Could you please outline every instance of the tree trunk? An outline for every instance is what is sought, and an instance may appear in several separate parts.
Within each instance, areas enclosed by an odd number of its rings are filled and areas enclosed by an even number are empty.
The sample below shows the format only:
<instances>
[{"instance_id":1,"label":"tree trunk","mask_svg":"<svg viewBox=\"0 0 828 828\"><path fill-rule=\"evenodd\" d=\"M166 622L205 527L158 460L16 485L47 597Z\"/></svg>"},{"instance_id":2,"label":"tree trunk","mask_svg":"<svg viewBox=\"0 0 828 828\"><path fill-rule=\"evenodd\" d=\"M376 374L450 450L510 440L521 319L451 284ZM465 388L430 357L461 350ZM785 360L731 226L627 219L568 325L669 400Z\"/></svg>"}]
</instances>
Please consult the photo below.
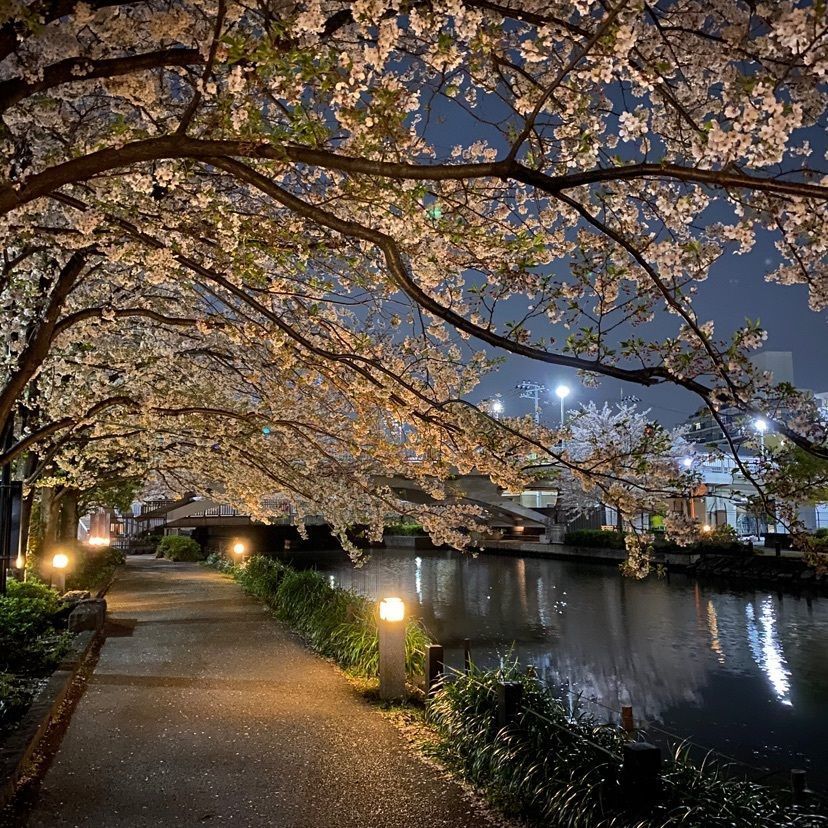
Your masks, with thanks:
<instances>
[{"instance_id":1,"label":"tree trunk","mask_svg":"<svg viewBox=\"0 0 828 828\"><path fill-rule=\"evenodd\" d=\"M23 498L21 503L20 524L20 541L19 550L25 557L28 554L30 527L35 490L31 487L28 492Z\"/></svg>"},{"instance_id":2,"label":"tree trunk","mask_svg":"<svg viewBox=\"0 0 828 828\"><path fill-rule=\"evenodd\" d=\"M60 517L58 535L58 541L73 543L77 540L78 523L79 519L78 508L80 493L77 489L70 489L68 488L63 491L60 503Z\"/></svg>"},{"instance_id":3,"label":"tree trunk","mask_svg":"<svg viewBox=\"0 0 828 828\"><path fill-rule=\"evenodd\" d=\"M42 543L43 554L48 557L58 542L60 530L60 494L54 487L40 488L41 509Z\"/></svg>"}]
</instances>

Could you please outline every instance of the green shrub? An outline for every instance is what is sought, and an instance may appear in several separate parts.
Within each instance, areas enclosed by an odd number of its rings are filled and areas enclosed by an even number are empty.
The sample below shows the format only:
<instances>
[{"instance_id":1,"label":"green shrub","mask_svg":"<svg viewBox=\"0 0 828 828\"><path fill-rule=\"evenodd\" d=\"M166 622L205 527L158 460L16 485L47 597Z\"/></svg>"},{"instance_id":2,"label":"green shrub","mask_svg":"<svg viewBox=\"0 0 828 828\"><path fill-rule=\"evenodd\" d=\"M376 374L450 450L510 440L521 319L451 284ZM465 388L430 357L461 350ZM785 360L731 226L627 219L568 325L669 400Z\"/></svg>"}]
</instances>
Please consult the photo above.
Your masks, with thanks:
<instances>
[{"instance_id":1,"label":"green shrub","mask_svg":"<svg viewBox=\"0 0 828 828\"><path fill-rule=\"evenodd\" d=\"M275 595L280 579L284 574L286 570L285 566L276 560L260 556L252 556L244 566L235 567L230 561L230 566L237 570L236 577L242 585L246 591L268 602Z\"/></svg>"},{"instance_id":2,"label":"green shrub","mask_svg":"<svg viewBox=\"0 0 828 828\"><path fill-rule=\"evenodd\" d=\"M94 591L106 584L112 576L117 566L122 565L125 561L125 553L121 550L110 547L86 547L79 550L75 557L75 565L67 577L67 589L85 589Z\"/></svg>"},{"instance_id":3,"label":"green shrub","mask_svg":"<svg viewBox=\"0 0 828 828\"><path fill-rule=\"evenodd\" d=\"M384 533L390 535L423 536L426 534L421 524L417 523L395 523L384 526Z\"/></svg>"},{"instance_id":4,"label":"green shrub","mask_svg":"<svg viewBox=\"0 0 828 828\"><path fill-rule=\"evenodd\" d=\"M828 539L828 527L818 528L814 533L814 537L818 538L823 539L823 538Z\"/></svg>"},{"instance_id":5,"label":"green shrub","mask_svg":"<svg viewBox=\"0 0 828 828\"><path fill-rule=\"evenodd\" d=\"M580 530L573 530L566 533L564 541L566 545L596 548L621 549L625 549L624 534L618 531L589 529L582 529Z\"/></svg>"},{"instance_id":6,"label":"green shrub","mask_svg":"<svg viewBox=\"0 0 828 828\"><path fill-rule=\"evenodd\" d=\"M618 780L624 739L620 731L584 716L571 719L566 708L547 688L512 665L501 671L478 672L474 670L439 689L427 706L427 719L436 729L437 741L428 747L429 752L481 788L496 805L534 825L658 828L683 825L704 828L751 825L755 828L779 828L793 824L790 811L765 788L743 780L728 779L708 761L701 767L694 766L680 750L665 763L661 777L661 794L655 803L633 814L626 811ZM497 685L502 680L519 682L523 688L521 711L512 723L502 728L496 725Z\"/></svg>"},{"instance_id":7,"label":"green shrub","mask_svg":"<svg viewBox=\"0 0 828 828\"><path fill-rule=\"evenodd\" d=\"M187 562L200 561L204 560L205 556L199 544L194 540L187 536L175 535L169 535L162 538L157 547L158 552L170 560L177 562Z\"/></svg>"},{"instance_id":8,"label":"green shrub","mask_svg":"<svg viewBox=\"0 0 828 828\"><path fill-rule=\"evenodd\" d=\"M16 722L24 714L30 703L34 692L35 686L33 682L10 674L0 673L0 733Z\"/></svg>"},{"instance_id":9,"label":"green shrub","mask_svg":"<svg viewBox=\"0 0 828 828\"><path fill-rule=\"evenodd\" d=\"M229 574L233 574L236 568L236 564L228 558L220 553L216 552L211 552L204 561L209 566L218 570Z\"/></svg>"},{"instance_id":10,"label":"green shrub","mask_svg":"<svg viewBox=\"0 0 828 828\"><path fill-rule=\"evenodd\" d=\"M10 580L6 596L0 598L0 672L27 675L40 675L50 670L62 654L67 638L57 627L60 605L56 591L35 582L21 584Z\"/></svg>"}]
</instances>

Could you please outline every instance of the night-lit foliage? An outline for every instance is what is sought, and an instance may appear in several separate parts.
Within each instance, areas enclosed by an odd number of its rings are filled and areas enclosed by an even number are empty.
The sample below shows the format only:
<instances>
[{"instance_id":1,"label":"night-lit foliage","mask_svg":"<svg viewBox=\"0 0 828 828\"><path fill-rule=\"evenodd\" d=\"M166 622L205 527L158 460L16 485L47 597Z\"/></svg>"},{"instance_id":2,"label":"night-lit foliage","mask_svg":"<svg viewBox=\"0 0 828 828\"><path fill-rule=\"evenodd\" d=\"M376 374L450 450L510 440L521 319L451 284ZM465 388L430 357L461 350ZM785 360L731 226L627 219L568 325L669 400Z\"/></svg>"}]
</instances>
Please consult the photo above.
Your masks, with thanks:
<instances>
[{"instance_id":1,"label":"night-lit foliage","mask_svg":"<svg viewBox=\"0 0 828 828\"><path fill-rule=\"evenodd\" d=\"M446 683L428 704L427 716L437 735L427 751L482 789L489 798L506 812L524 817L531 825L567 828L660 828L668 826L781 828L788 825L813 826L828 824L824 818L807 815L811 809L796 811L771 789L729 776L708 760L702 768L693 764L680 749L665 762L660 779L660 792L651 804L629 811L620 784L620 760L625 737L621 731L582 715L573 721L564 705L555 699L549 690L512 664L499 671L473 670ZM522 706L514 722L502 728L496 724L498 681L520 682L523 689Z\"/></svg>"}]
</instances>

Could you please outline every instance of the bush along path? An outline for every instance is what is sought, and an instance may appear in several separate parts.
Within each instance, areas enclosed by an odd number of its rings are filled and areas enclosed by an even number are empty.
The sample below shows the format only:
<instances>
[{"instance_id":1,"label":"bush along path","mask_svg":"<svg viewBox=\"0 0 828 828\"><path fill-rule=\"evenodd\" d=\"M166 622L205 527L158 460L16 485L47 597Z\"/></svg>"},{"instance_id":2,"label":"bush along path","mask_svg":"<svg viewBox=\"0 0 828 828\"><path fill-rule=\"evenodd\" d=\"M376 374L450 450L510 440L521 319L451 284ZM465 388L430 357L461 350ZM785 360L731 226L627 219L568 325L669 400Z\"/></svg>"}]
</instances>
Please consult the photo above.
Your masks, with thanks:
<instances>
[{"instance_id":1,"label":"bush along path","mask_svg":"<svg viewBox=\"0 0 828 828\"><path fill-rule=\"evenodd\" d=\"M234 577L246 591L262 600L274 611L275 615L303 637L314 650L331 659L354 676L362 678L376 678L378 670L378 621L374 602L353 592L331 586L323 576L313 571L298 571L276 560L256 555L240 566L215 554L206 559L208 564ZM409 619L406 632L406 667L412 682L423 675L426 646L431 642L428 634L419 621Z\"/></svg>"},{"instance_id":2,"label":"bush along path","mask_svg":"<svg viewBox=\"0 0 828 828\"><path fill-rule=\"evenodd\" d=\"M8 580L7 595L0 597L0 739L21 719L43 681L55 669L67 650L72 636L67 630L68 617L77 602L78 595L71 594L77 590L94 592L108 583L118 565L123 563L123 555L116 550L99 549L72 554L75 565L66 580L70 591L65 600L53 589L40 581L30 572L28 581Z\"/></svg>"},{"instance_id":3,"label":"bush along path","mask_svg":"<svg viewBox=\"0 0 828 828\"><path fill-rule=\"evenodd\" d=\"M793 804L790 795L732 776L713 763L695 766L680 748L656 769L632 765L637 753L621 730L583 715L574 720L547 687L512 664L495 671L470 670L444 679L426 701L424 713L413 714L426 723L423 751L478 788L504 813L521 818L531 825L576 828L665 828L669 826L771 828L828 826L828 814L815 799ZM319 572L297 571L276 560L256 556L240 565L212 555L207 563L235 578L245 590L261 599L316 650L356 675L376 677L378 644L375 603L352 592L331 586ZM412 681L422 675L429 636L418 621L409 621L406 639L407 670Z\"/></svg>"}]
</instances>

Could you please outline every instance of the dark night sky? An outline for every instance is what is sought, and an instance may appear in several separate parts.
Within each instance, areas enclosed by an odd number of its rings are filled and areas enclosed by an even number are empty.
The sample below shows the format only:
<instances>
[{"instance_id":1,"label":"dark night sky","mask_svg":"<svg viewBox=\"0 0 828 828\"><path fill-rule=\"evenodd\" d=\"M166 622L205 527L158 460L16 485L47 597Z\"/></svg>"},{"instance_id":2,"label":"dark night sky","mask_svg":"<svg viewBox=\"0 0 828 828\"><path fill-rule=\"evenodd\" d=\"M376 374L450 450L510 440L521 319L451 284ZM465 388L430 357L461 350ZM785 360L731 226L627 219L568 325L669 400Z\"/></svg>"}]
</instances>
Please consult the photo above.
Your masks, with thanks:
<instances>
[{"instance_id":1,"label":"dark night sky","mask_svg":"<svg viewBox=\"0 0 828 828\"><path fill-rule=\"evenodd\" d=\"M784 286L765 281L765 274L777 266L780 258L769 233L758 232L754 249L747 255L726 254L715 264L707 281L700 288L694 305L702 322L711 319L716 323L716 334L727 339L747 318L759 321L768 333L764 350L791 351L793 355L795 381L798 387L815 391L828 391L828 313L810 311L806 286ZM575 371L515 356L508 356L505 363L495 372L485 378L469 397L476 402L500 393L504 402L506 415L529 414L531 403L519 397L514 384L523 380L539 382L552 389L562 381L573 389L566 406L588 401L618 400L624 394L640 397L642 408L651 408L651 416L669 425L681 422L702 404L697 397L681 389L664 386L650 389L603 378L598 388L584 388ZM426 131L439 156L448 157L454 144L468 145L477 139L483 139L502 151L505 147L503 134L489 124L479 121L444 98L424 96L424 111L429 114ZM664 313L651 324L635 329L636 333L650 339L676 334L679 320ZM808 137L817 160L828 148L828 138L821 130L810 128L797 132L794 138ZM558 421L559 400L549 391L546 396L546 414L551 425ZM506 110L486 100L481 109L487 119L496 120L507 115ZM559 343L566 337L566 330L535 330L540 335L555 334ZM709 212L704 218L711 220L728 220L731 216L729 209L714 216ZM465 347L480 348L482 344L471 340ZM615 93L608 89L608 94L623 108ZM513 319L519 315L512 306L509 314ZM484 348L490 356L497 355L492 349ZM710 211L719 213L714 204Z\"/></svg>"},{"instance_id":2,"label":"dark night sky","mask_svg":"<svg viewBox=\"0 0 828 828\"><path fill-rule=\"evenodd\" d=\"M715 265L708 280L701 288L695 305L701 318L715 320L717 333L725 335L744 323L745 318L759 319L768 332L767 349L793 352L795 380L799 387L819 391L828 391L828 313L815 313L808 308L807 289L803 286L784 286L766 282L763 275L779 260L770 240L759 239L753 252L745 256L727 255ZM535 362L521 357L510 356L502 367L484 380L470 397L476 401L501 393L508 415L519 415L530 411L530 400L520 399L513 386L521 380L531 380L553 388L560 382L568 383L573 392L567 401L567 406L588 401L617 400L623 393L640 397L642 408L650 407L652 416L666 424L680 423L701 404L694 395L677 388L661 387L649 389L602 378L599 388L592 389L581 386L575 371ZM664 317L647 327L647 337L676 332L677 321L674 317ZM549 391L546 412L550 424L557 421L559 400Z\"/></svg>"}]
</instances>

